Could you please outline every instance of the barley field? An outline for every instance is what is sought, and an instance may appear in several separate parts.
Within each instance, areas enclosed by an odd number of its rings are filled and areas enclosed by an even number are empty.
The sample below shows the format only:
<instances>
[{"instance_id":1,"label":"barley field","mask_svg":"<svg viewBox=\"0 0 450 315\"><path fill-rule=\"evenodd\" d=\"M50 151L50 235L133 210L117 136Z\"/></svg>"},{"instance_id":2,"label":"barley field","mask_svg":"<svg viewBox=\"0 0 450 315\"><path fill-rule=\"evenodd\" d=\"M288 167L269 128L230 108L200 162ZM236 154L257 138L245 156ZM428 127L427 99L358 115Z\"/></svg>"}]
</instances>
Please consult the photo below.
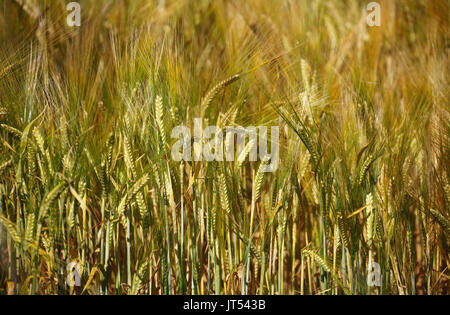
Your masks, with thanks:
<instances>
[{"instance_id":1,"label":"barley field","mask_svg":"<svg viewBox=\"0 0 450 315\"><path fill-rule=\"evenodd\" d=\"M446 295L450 293L450 207L449 4L447 0L380 0L380 26L368 24L367 0L179 0L115 0L78 1L81 11L80 26L68 24L67 0L0 0L0 294L69 294L132 295L136 294L379 295ZM196 120L225 132L225 126L263 126L279 128L279 163L273 172L263 172L266 160L248 158L255 143L248 141L238 160L174 160L172 154L175 126L193 127ZM191 136L189 143L200 146L206 141Z\"/></svg>"}]
</instances>

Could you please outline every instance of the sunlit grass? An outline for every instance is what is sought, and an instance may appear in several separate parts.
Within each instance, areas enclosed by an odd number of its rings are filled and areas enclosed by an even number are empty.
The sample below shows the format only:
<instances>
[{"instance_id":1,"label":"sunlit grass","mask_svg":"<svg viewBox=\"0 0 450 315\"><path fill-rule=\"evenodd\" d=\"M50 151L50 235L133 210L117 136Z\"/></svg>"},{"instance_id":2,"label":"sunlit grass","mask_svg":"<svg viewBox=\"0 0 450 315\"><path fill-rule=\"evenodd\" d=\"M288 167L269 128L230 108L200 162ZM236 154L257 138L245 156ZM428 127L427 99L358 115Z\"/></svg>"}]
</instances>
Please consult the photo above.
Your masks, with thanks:
<instances>
[{"instance_id":1,"label":"sunlit grass","mask_svg":"<svg viewBox=\"0 0 450 315\"><path fill-rule=\"evenodd\" d=\"M450 173L448 85L448 2L436 0L381 1L382 26L369 28L365 22L365 1L255 1L79 1L82 8L81 26L72 28L65 24L65 1L5 1L0 11L0 244L0 294L448 294ZM178 125L193 126L194 117L201 117L205 126L280 126L280 166L274 173L261 173L261 162L175 162L171 157L171 129ZM77 261L81 270L81 287L70 288L66 285L67 265ZM380 265L381 286L369 286L367 279L369 261Z\"/></svg>"}]
</instances>

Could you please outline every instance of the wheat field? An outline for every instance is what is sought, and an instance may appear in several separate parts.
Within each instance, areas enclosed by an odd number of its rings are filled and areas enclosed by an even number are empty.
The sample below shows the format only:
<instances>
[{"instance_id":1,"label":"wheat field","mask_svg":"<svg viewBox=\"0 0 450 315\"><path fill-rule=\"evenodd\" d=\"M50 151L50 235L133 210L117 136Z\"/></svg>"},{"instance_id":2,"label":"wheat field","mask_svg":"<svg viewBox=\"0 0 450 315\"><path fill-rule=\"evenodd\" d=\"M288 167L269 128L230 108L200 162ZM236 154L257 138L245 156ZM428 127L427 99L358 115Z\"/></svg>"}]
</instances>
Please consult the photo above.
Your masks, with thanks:
<instances>
[{"instance_id":1,"label":"wheat field","mask_svg":"<svg viewBox=\"0 0 450 315\"><path fill-rule=\"evenodd\" d=\"M383 295L445 295L450 293L450 203L449 0L381 0L381 26L367 25L367 0L245 0L157 0L78 1L81 8L81 26L68 26L66 0L0 0L0 294L146 294ZM265 161L176 161L171 157L173 127L182 125L192 129L196 117L206 126L279 126L279 167L273 172L262 172ZM66 281L76 268L80 283Z\"/></svg>"}]
</instances>

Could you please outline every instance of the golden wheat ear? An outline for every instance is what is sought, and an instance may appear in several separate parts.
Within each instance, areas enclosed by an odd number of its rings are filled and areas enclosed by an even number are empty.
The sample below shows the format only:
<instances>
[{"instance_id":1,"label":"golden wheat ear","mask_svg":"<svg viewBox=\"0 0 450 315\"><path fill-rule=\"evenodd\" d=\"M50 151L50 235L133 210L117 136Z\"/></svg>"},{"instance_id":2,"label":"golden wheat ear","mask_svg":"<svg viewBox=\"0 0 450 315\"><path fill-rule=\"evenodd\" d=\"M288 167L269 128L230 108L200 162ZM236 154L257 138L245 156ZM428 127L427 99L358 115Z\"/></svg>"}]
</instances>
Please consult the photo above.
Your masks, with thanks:
<instances>
[{"instance_id":1,"label":"golden wheat ear","mask_svg":"<svg viewBox=\"0 0 450 315\"><path fill-rule=\"evenodd\" d=\"M202 113L205 113L206 109L208 108L215 96L223 89L234 82L238 80L241 76L240 74L236 74L222 81L217 84L210 90L209 90L205 96L202 101L201 106Z\"/></svg>"}]
</instances>

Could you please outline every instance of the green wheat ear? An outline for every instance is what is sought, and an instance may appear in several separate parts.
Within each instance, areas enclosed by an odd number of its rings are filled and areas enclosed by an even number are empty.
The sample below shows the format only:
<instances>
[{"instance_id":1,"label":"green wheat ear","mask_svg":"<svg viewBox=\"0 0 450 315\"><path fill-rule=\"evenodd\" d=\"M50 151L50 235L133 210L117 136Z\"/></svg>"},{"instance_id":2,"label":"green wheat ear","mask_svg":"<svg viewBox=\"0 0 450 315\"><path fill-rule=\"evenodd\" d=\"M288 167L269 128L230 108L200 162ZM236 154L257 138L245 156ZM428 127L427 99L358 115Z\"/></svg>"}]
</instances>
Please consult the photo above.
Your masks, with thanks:
<instances>
[{"instance_id":1,"label":"green wheat ear","mask_svg":"<svg viewBox=\"0 0 450 315\"><path fill-rule=\"evenodd\" d=\"M2 164L0 164L0 174L6 169L10 166L12 165L12 160L8 160L10 161L7 161Z\"/></svg>"},{"instance_id":2,"label":"green wheat ear","mask_svg":"<svg viewBox=\"0 0 450 315\"><path fill-rule=\"evenodd\" d=\"M313 258L317 263L320 267L322 267L325 271L330 272L331 272L332 269L329 263L327 262L321 257L316 253L310 249L305 248L305 249L302 250L302 252L305 256Z\"/></svg>"},{"instance_id":3,"label":"green wheat ear","mask_svg":"<svg viewBox=\"0 0 450 315\"><path fill-rule=\"evenodd\" d=\"M127 136L124 136L123 139L123 148L125 160L125 163L127 167L131 172L133 178L136 179L137 175L137 173L134 158L132 154L131 146Z\"/></svg>"},{"instance_id":4,"label":"green wheat ear","mask_svg":"<svg viewBox=\"0 0 450 315\"><path fill-rule=\"evenodd\" d=\"M127 229L127 221L125 215L126 208L127 206L127 202L129 199L127 195L126 195L122 197L121 201L120 201L115 213L114 220L120 220L120 221L122 225L125 230Z\"/></svg>"},{"instance_id":5,"label":"green wheat ear","mask_svg":"<svg viewBox=\"0 0 450 315\"><path fill-rule=\"evenodd\" d=\"M130 193L129 198L130 199L134 197L138 206L139 213L141 218L142 218L144 227L147 227L149 220L150 212L145 202L144 195L141 191L148 182L150 180L150 176L148 174L144 174L140 179L136 181L132 188Z\"/></svg>"},{"instance_id":6,"label":"green wheat ear","mask_svg":"<svg viewBox=\"0 0 450 315\"><path fill-rule=\"evenodd\" d=\"M34 212L30 212L27 216L26 222L25 235L25 240L26 240L30 242L33 240L34 230L34 229L36 222L36 216Z\"/></svg>"},{"instance_id":7,"label":"green wheat ear","mask_svg":"<svg viewBox=\"0 0 450 315\"><path fill-rule=\"evenodd\" d=\"M430 213L431 213L433 218L442 228L445 232L446 234L450 236L450 220L447 218L440 212L434 209L430 209Z\"/></svg>"},{"instance_id":8,"label":"green wheat ear","mask_svg":"<svg viewBox=\"0 0 450 315\"><path fill-rule=\"evenodd\" d=\"M106 143L107 148L106 163L107 174L110 175L111 175L111 171L113 155L114 141L115 141L113 132L111 132L108 137Z\"/></svg>"},{"instance_id":9,"label":"green wheat ear","mask_svg":"<svg viewBox=\"0 0 450 315\"><path fill-rule=\"evenodd\" d=\"M375 160L375 157L371 155L369 155L365 160L361 168L361 169L358 180L358 184L361 186L366 174L369 169L371 165Z\"/></svg>"},{"instance_id":10,"label":"green wheat ear","mask_svg":"<svg viewBox=\"0 0 450 315\"><path fill-rule=\"evenodd\" d=\"M137 272L137 273L134 274L132 286L132 290L131 294L136 295L142 287L142 285L145 279L148 272L148 260L145 261L145 262L141 264Z\"/></svg>"},{"instance_id":11,"label":"green wheat ear","mask_svg":"<svg viewBox=\"0 0 450 315\"><path fill-rule=\"evenodd\" d=\"M13 127L6 124L0 124L0 127L6 131L13 136L20 139L22 136L22 132L19 130Z\"/></svg>"},{"instance_id":12,"label":"green wheat ear","mask_svg":"<svg viewBox=\"0 0 450 315\"><path fill-rule=\"evenodd\" d=\"M334 269L333 270L332 264L331 264L322 257L316 253L311 249L305 247L302 251L302 255L312 258L317 264L327 272L329 272L333 278L336 283L343 289L346 294L350 294L349 290L345 287L341 280Z\"/></svg>"},{"instance_id":13,"label":"green wheat ear","mask_svg":"<svg viewBox=\"0 0 450 315\"><path fill-rule=\"evenodd\" d=\"M384 240L384 228L383 226L382 217L379 209L375 209L375 230L377 238L379 243L382 243Z\"/></svg>"},{"instance_id":14,"label":"green wheat ear","mask_svg":"<svg viewBox=\"0 0 450 315\"><path fill-rule=\"evenodd\" d=\"M266 162L262 162L259 167L257 172L255 176L255 200L256 202L259 198L261 194L261 190L263 183L265 174L262 170L262 167L267 164Z\"/></svg>"},{"instance_id":15,"label":"green wheat ear","mask_svg":"<svg viewBox=\"0 0 450 315\"><path fill-rule=\"evenodd\" d=\"M163 104L162 97L158 95L156 98L155 103L155 113L157 126L160 133L162 144L165 151L166 145L167 147L166 129L164 115L164 108Z\"/></svg>"},{"instance_id":16,"label":"green wheat ear","mask_svg":"<svg viewBox=\"0 0 450 315\"><path fill-rule=\"evenodd\" d=\"M11 237L14 242L18 244L19 243L21 242L21 238L18 231L17 230L16 226L10 221L6 218L2 216L0 216L0 222L6 229L8 233Z\"/></svg>"},{"instance_id":17,"label":"green wheat ear","mask_svg":"<svg viewBox=\"0 0 450 315\"><path fill-rule=\"evenodd\" d=\"M47 212L48 211L50 207L52 202L56 200L56 199L59 195L65 188L66 186L66 182L62 182L58 184L44 197L43 201L39 210L39 219L41 219L46 216Z\"/></svg>"},{"instance_id":18,"label":"green wheat ear","mask_svg":"<svg viewBox=\"0 0 450 315\"><path fill-rule=\"evenodd\" d=\"M221 174L219 177L219 185L220 199L222 207L227 213L228 214L232 213L231 212L231 210L229 198L228 189L226 181L226 178L224 174Z\"/></svg>"},{"instance_id":19,"label":"green wheat ear","mask_svg":"<svg viewBox=\"0 0 450 315\"><path fill-rule=\"evenodd\" d=\"M339 207L337 209L337 214L336 218L339 232L340 237L343 243L346 248L349 248L349 240L347 228L346 218L344 216L343 208Z\"/></svg>"}]
</instances>

